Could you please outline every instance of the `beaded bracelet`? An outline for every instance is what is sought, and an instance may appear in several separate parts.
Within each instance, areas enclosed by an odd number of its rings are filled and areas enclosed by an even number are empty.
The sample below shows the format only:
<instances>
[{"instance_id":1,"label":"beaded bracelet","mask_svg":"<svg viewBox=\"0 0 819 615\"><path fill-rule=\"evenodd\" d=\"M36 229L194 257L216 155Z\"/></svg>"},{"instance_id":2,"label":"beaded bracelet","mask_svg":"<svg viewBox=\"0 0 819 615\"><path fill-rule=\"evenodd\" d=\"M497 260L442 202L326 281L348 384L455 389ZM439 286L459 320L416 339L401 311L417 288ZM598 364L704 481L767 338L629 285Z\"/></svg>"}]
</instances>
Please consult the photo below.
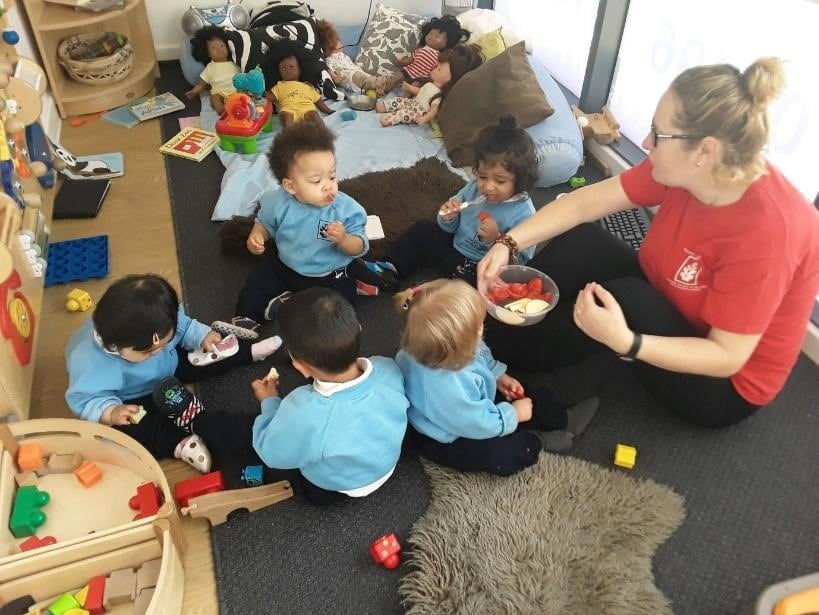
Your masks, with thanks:
<instances>
[{"instance_id":1,"label":"beaded bracelet","mask_svg":"<svg viewBox=\"0 0 819 615\"><path fill-rule=\"evenodd\" d=\"M501 234L493 243L505 245L509 250L509 263L512 264L516 263L519 252L518 244L514 238L507 234Z\"/></svg>"}]
</instances>

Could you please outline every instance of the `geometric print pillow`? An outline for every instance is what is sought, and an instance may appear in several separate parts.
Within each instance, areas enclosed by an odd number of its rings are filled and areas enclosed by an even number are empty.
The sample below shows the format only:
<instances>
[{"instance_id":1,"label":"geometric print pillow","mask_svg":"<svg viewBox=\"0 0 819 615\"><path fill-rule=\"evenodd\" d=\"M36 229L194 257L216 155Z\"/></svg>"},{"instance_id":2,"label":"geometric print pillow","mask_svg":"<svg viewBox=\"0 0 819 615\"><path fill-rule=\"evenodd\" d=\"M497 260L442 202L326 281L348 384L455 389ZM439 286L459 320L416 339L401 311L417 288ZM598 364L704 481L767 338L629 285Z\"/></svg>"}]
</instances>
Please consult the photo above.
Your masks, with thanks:
<instances>
[{"instance_id":1,"label":"geometric print pillow","mask_svg":"<svg viewBox=\"0 0 819 615\"><path fill-rule=\"evenodd\" d=\"M417 46L420 38L420 27L428 18L403 12L378 3L372 17L367 25L355 63L366 73L390 75L401 70L396 61L398 57L409 55Z\"/></svg>"}]
</instances>

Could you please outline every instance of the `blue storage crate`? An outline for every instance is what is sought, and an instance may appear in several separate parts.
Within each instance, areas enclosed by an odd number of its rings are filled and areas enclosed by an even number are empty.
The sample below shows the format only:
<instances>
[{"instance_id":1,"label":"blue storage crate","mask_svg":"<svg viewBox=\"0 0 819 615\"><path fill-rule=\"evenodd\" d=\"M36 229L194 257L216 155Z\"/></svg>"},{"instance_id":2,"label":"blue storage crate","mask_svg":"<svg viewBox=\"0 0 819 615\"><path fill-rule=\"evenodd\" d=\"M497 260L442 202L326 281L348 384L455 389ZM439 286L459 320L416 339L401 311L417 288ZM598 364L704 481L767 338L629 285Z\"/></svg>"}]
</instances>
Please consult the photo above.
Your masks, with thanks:
<instances>
[{"instance_id":1,"label":"blue storage crate","mask_svg":"<svg viewBox=\"0 0 819 615\"><path fill-rule=\"evenodd\" d=\"M53 285L86 280L92 278L105 278L109 272L108 235L101 235L80 239L51 243L48 248L44 287L48 287Z\"/></svg>"}]
</instances>

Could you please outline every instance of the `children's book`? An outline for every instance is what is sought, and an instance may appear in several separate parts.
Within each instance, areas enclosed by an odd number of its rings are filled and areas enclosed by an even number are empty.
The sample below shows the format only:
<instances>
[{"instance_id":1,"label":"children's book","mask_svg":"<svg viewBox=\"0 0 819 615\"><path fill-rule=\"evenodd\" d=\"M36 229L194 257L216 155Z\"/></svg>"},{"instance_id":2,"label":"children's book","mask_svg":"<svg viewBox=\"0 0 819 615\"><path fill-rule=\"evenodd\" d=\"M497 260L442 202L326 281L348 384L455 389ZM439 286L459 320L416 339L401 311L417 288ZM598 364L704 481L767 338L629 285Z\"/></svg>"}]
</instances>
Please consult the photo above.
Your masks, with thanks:
<instances>
[{"instance_id":1,"label":"children's book","mask_svg":"<svg viewBox=\"0 0 819 615\"><path fill-rule=\"evenodd\" d=\"M184 129L165 143L159 149L160 152L184 158L198 162L204 159L213 149L219 141L219 137L215 133L199 128L189 127Z\"/></svg>"},{"instance_id":2,"label":"children's book","mask_svg":"<svg viewBox=\"0 0 819 615\"><path fill-rule=\"evenodd\" d=\"M97 215L111 184L110 180L99 182L88 182L72 180L67 178L63 182L56 195L53 208L53 219L78 218L93 218Z\"/></svg>"},{"instance_id":3,"label":"children's book","mask_svg":"<svg viewBox=\"0 0 819 615\"><path fill-rule=\"evenodd\" d=\"M200 128L200 116L191 116L189 117L183 117L179 118L179 126L181 130L188 127Z\"/></svg>"},{"instance_id":4,"label":"children's book","mask_svg":"<svg viewBox=\"0 0 819 615\"><path fill-rule=\"evenodd\" d=\"M63 147L55 144L55 152L65 163L65 167L61 172L67 177L73 180L100 179L108 179L124 175L124 161L123 154L119 152L98 154L87 156L75 156Z\"/></svg>"},{"instance_id":5,"label":"children's book","mask_svg":"<svg viewBox=\"0 0 819 615\"><path fill-rule=\"evenodd\" d=\"M161 94L132 102L128 106L131 112L139 121L143 121L180 110L185 108L185 104L170 92L166 92Z\"/></svg>"},{"instance_id":6,"label":"children's book","mask_svg":"<svg viewBox=\"0 0 819 615\"><path fill-rule=\"evenodd\" d=\"M376 215L368 215L365 229L365 233L368 239L371 240L385 239L385 235L380 218Z\"/></svg>"},{"instance_id":7,"label":"children's book","mask_svg":"<svg viewBox=\"0 0 819 615\"><path fill-rule=\"evenodd\" d=\"M101 116L104 121L126 127L126 128L130 128L140 123L139 121L131 111L128 105L116 108L105 113Z\"/></svg>"}]
</instances>

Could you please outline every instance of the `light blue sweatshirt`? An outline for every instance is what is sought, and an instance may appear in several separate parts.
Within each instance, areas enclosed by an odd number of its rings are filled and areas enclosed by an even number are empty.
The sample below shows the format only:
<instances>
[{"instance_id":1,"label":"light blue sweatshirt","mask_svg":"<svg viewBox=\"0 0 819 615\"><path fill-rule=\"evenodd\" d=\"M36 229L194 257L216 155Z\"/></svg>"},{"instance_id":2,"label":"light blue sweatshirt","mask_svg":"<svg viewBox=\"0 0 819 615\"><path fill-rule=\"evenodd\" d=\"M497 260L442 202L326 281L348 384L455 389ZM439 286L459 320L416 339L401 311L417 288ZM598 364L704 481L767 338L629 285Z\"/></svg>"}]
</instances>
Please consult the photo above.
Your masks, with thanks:
<instances>
[{"instance_id":1,"label":"light blue sweatshirt","mask_svg":"<svg viewBox=\"0 0 819 615\"><path fill-rule=\"evenodd\" d=\"M481 340L474 360L462 369L457 371L424 366L403 349L397 353L396 361L404 376L405 388L410 404L408 416L410 424L419 432L442 443L450 443L458 438L483 439L506 435L515 431L518 425L517 416L513 406L507 402L494 403L497 387L497 379L506 372L506 365L494 359L488 346Z\"/></svg>"},{"instance_id":2,"label":"light blue sweatshirt","mask_svg":"<svg viewBox=\"0 0 819 615\"><path fill-rule=\"evenodd\" d=\"M309 481L324 489L334 491L349 491L369 485L386 476L393 470L398 461L407 424L407 410L409 403L405 395L401 372L391 358L373 357L368 360L372 367L350 386L328 395L322 394L312 385L305 385L294 390L283 399L274 396L261 402L262 412L253 425L253 446L263 462L271 468L286 469L298 468Z\"/></svg>"},{"instance_id":3,"label":"light blue sweatshirt","mask_svg":"<svg viewBox=\"0 0 819 615\"><path fill-rule=\"evenodd\" d=\"M445 222L439 214L437 220L441 229L454 235L453 245L458 252L476 263L487 253L491 245L484 242L478 235L481 223L478 215L484 211L490 214L498 225L501 234L507 232L534 214L536 209L527 193L516 201L494 204L485 203L467 206L453 221ZM451 200L465 201L470 202L481 196L477 186L477 181L473 179L462 188ZM535 245L520 252L518 259L519 264L525 264L534 256Z\"/></svg>"},{"instance_id":4,"label":"light blue sweatshirt","mask_svg":"<svg viewBox=\"0 0 819 615\"><path fill-rule=\"evenodd\" d=\"M211 328L189 317L180 305L175 335L159 353L142 362L131 362L117 355L106 352L95 337L92 318L88 319L74 334L67 345L65 353L69 382L65 397L72 412L80 418L98 423L101 416L107 408L151 393L159 382L175 373L178 363L177 345L190 350L199 348Z\"/></svg>"},{"instance_id":5,"label":"light blue sweatshirt","mask_svg":"<svg viewBox=\"0 0 819 615\"><path fill-rule=\"evenodd\" d=\"M367 215L365 209L356 201L342 192L338 192L334 201L325 207L318 207L301 203L283 188L265 192L260 199L260 209L256 221L267 230L276 243L280 260L289 268L304 276L321 277L346 266L352 261L353 257L345 253L321 232L332 221L341 221L348 234L359 236L363 241L363 252L355 256L362 256L369 250L369 244L365 231Z\"/></svg>"}]
</instances>

